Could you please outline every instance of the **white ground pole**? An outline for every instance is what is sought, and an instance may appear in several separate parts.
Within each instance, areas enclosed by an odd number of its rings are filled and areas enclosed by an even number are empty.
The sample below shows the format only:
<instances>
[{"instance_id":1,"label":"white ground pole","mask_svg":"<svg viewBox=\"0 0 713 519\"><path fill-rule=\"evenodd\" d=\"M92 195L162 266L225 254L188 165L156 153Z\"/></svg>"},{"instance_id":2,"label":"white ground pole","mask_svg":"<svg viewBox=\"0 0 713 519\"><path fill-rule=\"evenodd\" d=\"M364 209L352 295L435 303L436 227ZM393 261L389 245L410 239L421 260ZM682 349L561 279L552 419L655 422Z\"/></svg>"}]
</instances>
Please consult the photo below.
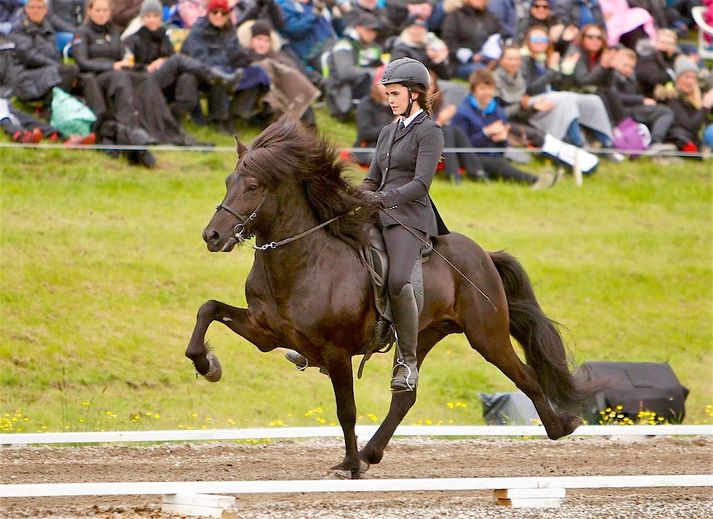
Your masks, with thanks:
<instances>
[{"instance_id":1,"label":"white ground pole","mask_svg":"<svg viewBox=\"0 0 713 519\"><path fill-rule=\"evenodd\" d=\"M0 434L0 446L39 444L58 444L156 442L228 440L309 438L343 437L343 432L339 426L332 427L286 427L231 429L185 430L86 432ZM395 436L458 437L535 437L547 436L543 426L484 426L452 425L450 426L401 426L396 429ZM580 426L571 436L613 436L617 437L668 436L713 436L713 425L631 425L627 426L613 425L597 425L595 426ZM370 437L377 431L377 426L356 426L356 434L362 438Z\"/></svg>"},{"instance_id":2,"label":"white ground pole","mask_svg":"<svg viewBox=\"0 0 713 519\"><path fill-rule=\"evenodd\" d=\"M108 482L45 484L12 484L0 485L0 497L34 497L122 495L223 494L263 494L288 493L422 491L470 491L474 490L551 488L555 489L568 488L586 489L599 488L684 487L713 487L713 474L700 475L662 475L606 476L540 477L455 478L417 479L308 480L164 482Z\"/></svg>"}]
</instances>

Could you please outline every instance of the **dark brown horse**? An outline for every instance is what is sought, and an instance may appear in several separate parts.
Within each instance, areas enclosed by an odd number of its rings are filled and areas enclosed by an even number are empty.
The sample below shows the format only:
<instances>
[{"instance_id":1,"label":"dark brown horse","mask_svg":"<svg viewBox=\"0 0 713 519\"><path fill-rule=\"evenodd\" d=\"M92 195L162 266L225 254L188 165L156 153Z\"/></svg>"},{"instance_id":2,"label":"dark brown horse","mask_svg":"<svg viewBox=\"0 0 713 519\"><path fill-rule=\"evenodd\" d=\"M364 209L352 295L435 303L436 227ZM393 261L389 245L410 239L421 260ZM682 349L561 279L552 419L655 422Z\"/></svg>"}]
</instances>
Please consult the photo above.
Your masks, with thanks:
<instances>
[{"instance_id":1,"label":"dark brown horse","mask_svg":"<svg viewBox=\"0 0 713 519\"><path fill-rule=\"evenodd\" d=\"M351 357L363 350L372 339L376 316L369 274L357 254L373 212L359 208L365 204L342 176L345 165L339 161L333 148L285 117L264 130L247 149L238 143L238 164L226 181L227 193L202 235L210 251L228 252L243 239L255 235L258 248L246 285L247 308L238 308L212 299L201 306L186 353L198 372L213 382L220 378L222 368L204 343L208 325L217 320L265 352L281 347L297 350L313 364L327 369L335 392L337 416L344 433L346 456L334 469L349 472L354 479L369 465L379 462L392 435L416 400L416 392L393 393L389 413L375 434L359 452L355 433L356 411ZM556 439L572 433L583 421L566 411L589 395L589 390L578 385L570 374L561 335L539 306L525 271L513 257L502 252L487 253L469 238L457 233L436 238L435 247L489 297L492 304L439 256L434 254L423 268L425 300L419 323L418 367L430 351L447 334L464 333L472 348L500 369L532 400L549 437ZM527 365L520 361L511 344L510 334L524 347ZM338 217L335 221L302 237L304 232Z\"/></svg>"}]
</instances>

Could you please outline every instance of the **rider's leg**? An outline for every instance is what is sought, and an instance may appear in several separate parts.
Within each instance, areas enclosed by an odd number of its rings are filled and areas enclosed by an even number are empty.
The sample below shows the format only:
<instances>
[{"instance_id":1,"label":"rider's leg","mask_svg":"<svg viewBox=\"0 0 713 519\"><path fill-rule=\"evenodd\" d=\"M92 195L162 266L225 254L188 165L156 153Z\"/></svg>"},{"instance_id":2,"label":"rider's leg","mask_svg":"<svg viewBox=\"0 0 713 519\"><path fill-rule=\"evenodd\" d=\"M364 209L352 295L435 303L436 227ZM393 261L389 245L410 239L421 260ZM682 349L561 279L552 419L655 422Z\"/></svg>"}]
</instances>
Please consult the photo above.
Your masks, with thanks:
<instances>
[{"instance_id":1,"label":"rider's leg","mask_svg":"<svg viewBox=\"0 0 713 519\"><path fill-rule=\"evenodd\" d=\"M391 389L395 392L416 390L418 377L416 352L418 343L418 310L414 290L411 284L411 274L416 261L419 257L423 242L411 234L410 230L400 226L390 226L383 229L384 238L389 259L388 290L398 337L398 342L394 374L391 384ZM425 240L427 235L419 231L410 229Z\"/></svg>"}]
</instances>

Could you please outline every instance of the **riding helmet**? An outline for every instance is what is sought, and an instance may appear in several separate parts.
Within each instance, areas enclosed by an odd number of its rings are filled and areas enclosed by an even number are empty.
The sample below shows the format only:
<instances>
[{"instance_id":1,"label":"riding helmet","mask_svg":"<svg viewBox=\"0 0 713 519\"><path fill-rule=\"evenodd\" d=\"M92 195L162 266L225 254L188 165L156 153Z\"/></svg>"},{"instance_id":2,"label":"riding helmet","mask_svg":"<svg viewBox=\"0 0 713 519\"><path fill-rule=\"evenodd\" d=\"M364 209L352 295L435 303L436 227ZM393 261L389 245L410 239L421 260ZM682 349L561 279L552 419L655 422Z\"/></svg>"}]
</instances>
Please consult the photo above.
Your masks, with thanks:
<instances>
[{"instance_id":1,"label":"riding helmet","mask_svg":"<svg viewBox=\"0 0 713 519\"><path fill-rule=\"evenodd\" d=\"M428 69L420 61L407 57L403 57L395 60L388 64L381 80L381 84L385 85L397 83L406 86L419 85L425 90L429 88L430 76Z\"/></svg>"}]
</instances>

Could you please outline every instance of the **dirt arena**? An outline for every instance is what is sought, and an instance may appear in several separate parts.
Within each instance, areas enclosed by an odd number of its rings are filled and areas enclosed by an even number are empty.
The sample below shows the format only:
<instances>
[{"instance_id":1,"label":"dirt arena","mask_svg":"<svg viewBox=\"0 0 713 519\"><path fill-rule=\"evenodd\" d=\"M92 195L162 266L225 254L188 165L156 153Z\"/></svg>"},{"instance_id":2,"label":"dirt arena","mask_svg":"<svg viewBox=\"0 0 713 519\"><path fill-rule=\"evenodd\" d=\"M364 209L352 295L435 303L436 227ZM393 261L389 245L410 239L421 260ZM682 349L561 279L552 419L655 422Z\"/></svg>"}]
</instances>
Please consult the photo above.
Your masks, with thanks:
<instances>
[{"instance_id":1,"label":"dirt arena","mask_svg":"<svg viewBox=\"0 0 713 519\"><path fill-rule=\"evenodd\" d=\"M648 438L633 439L613 438L569 438L558 441L501 439L457 440L395 439L389 447L382 462L369 468L366 479L411 478L689 474L713 474L713 438ZM148 446L19 447L0 448L0 483L49 483L68 482L320 479L331 477L328 468L342 459L342 441L329 440L284 441L253 445L234 443L179 443ZM274 494L237 496L239 517L256 518L511 518L713 518L713 480L708 488L568 490L563 506L557 509L511 509L496 505L491 491L457 492ZM161 496L88 497L0 499L0 518L136 517L161 517Z\"/></svg>"}]
</instances>

